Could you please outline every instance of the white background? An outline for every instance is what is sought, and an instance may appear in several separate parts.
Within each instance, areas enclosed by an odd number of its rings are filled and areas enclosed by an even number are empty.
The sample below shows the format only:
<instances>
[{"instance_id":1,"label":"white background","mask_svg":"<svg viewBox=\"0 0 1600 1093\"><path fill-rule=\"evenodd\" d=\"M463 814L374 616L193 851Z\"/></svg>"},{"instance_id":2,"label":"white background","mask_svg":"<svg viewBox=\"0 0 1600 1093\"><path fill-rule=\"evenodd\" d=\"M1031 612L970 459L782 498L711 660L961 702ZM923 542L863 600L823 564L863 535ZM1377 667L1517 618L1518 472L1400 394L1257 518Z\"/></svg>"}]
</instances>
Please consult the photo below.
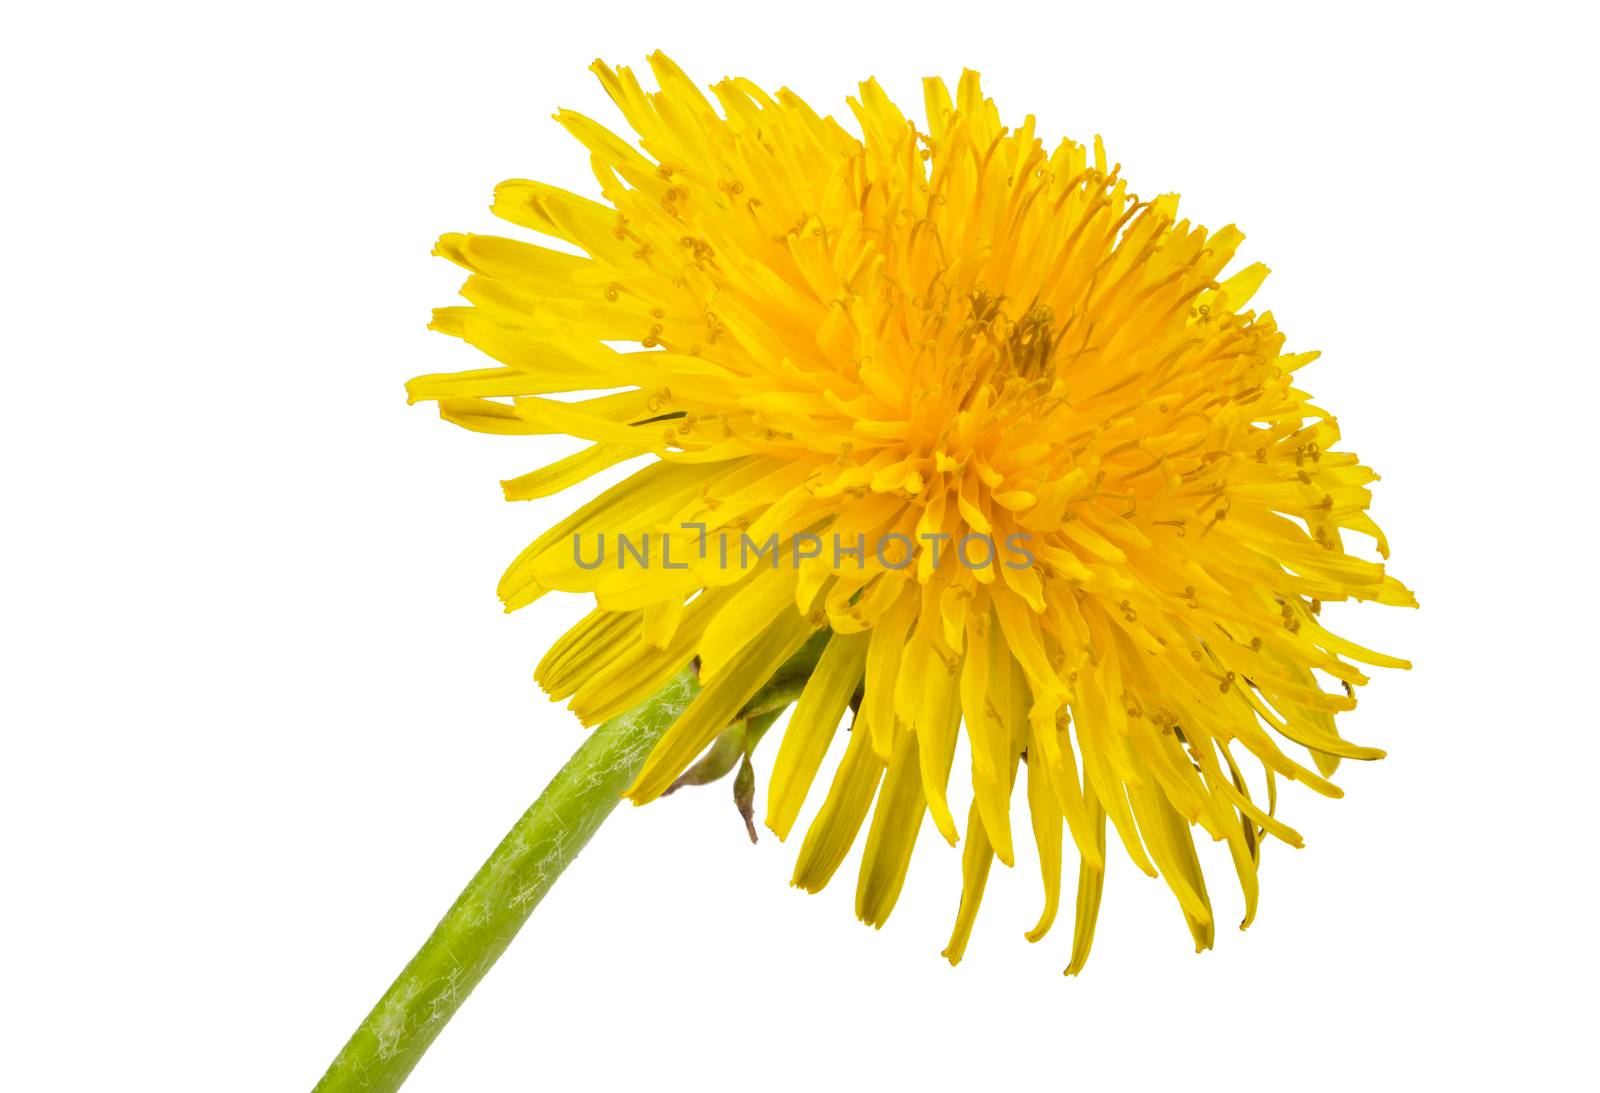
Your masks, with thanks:
<instances>
[{"instance_id":1,"label":"white background","mask_svg":"<svg viewBox=\"0 0 1600 1093\"><path fill-rule=\"evenodd\" d=\"M1595 1007L1594 395L1596 262L1592 33L1558 5L1359 7L939 4L524 4L30 5L7 14L4 49L4 556L2 1085L8 1089L304 1090L490 849L581 738L570 716L535 693L530 666L583 605L558 599L506 618L492 595L502 565L582 495L508 506L496 483L557 455L559 443L466 434L403 402L406 377L474 366L471 350L423 330L430 307L450 303L461 274L427 252L441 230L498 231L485 205L500 178L531 175L592 193L582 152L547 116L560 105L616 121L586 66L596 56L636 66L661 46L702 83L739 73L835 112L869 73L916 111L922 75L977 67L1008 121L1036 112L1042 134L1104 138L1138 192L1181 191L1188 214L1213 227L1236 220L1274 274L1260 295L1299 347L1325 351L1304 383L1340 416L1348 444L1384 474L1375 510L1424 609L1343 608L1333 618L1357 640L1415 658L1412 673L1378 672L1345 735L1391 749L1387 762L1346 766L1340 803L1290 785L1280 812L1308 836L1304 851L1268 844L1259 922L1241 935L1226 863L1211 855L1218 948L1196 957L1170 894L1115 860L1088 972L1064 980L1071 910L1040 945L1024 942L1041 897L1027 854L995 875L965 963L953 970L939 957L959 896L959 856L925 831L900 908L878 934L853 920L854 856L821 897L787 888L796 844L749 845L722 785L616 814L419 1066L407 1090L949 1088L1214 1089L1586 1084Z\"/></svg>"}]
</instances>

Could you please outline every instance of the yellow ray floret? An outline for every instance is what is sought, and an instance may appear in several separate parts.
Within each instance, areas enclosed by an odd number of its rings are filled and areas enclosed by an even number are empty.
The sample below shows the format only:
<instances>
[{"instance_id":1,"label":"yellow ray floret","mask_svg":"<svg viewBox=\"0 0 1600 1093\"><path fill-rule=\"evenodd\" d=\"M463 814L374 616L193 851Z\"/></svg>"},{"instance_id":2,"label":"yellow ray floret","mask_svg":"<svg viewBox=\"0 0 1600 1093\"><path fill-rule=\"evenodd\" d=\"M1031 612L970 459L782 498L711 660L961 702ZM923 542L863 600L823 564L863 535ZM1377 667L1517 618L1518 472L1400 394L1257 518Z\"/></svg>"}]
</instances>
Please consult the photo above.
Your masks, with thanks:
<instances>
[{"instance_id":1,"label":"yellow ray floret","mask_svg":"<svg viewBox=\"0 0 1600 1093\"><path fill-rule=\"evenodd\" d=\"M1007 129L973 73L924 83L925 124L909 121L872 80L849 103L853 128L739 78L702 90L659 53L651 92L628 69L593 66L637 143L569 110L556 118L589 152L599 201L521 179L496 188L493 212L566 248L485 236L445 235L437 252L469 271L464 306L439 310L433 327L483 350L493 366L412 380L409 392L464 428L506 435L566 434L590 442L581 452L503 483L508 500L545 497L635 456L651 461L543 535L509 567L499 590L509 611L554 590L593 594L598 607L540 663L538 681L590 724L632 707L697 657L705 689L653 752L628 795L641 804L665 792L797 649L821 648L773 768L766 824L784 838L796 822L843 720L849 743L801 849L793 883L819 890L866 828L856 912L875 927L894 909L924 819L948 843L964 839L960 907L946 956L964 953L993 860L1014 862L1011 801L1022 785L1043 875L1044 908L1028 939L1042 938L1064 904L1076 917L1068 972L1081 970L1093 937L1109 838L1143 871L1165 879L1199 949L1211 946L1215 918L1194 842L1197 831L1226 846L1253 918L1262 840L1301 841L1274 813L1280 776L1332 796L1336 763L1383 754L1340 738L1334 722L1367 678L1356 664L1407 667L1325 630L1321 605L1345 599L1414 606L1410 592L1384 569L1389 544L1367 513L1374 473L1338 447L1339 425L1296 385L1312 353L1289 353L1271 315L1246 309L1268 272L1259 263L1228 271L1243 235L1231 226L1212 233L1179 217L1175 194L1143 199L1130 191L1100 143L1044 145L1029 118ZM970 743L971 806L958 826L949 787L962 725ZM1265 806L1238 763L1246 752L1259 764ZM1066 849L1077 851L1076 893L1062 893Z\"/></svg>"}]
</instances>

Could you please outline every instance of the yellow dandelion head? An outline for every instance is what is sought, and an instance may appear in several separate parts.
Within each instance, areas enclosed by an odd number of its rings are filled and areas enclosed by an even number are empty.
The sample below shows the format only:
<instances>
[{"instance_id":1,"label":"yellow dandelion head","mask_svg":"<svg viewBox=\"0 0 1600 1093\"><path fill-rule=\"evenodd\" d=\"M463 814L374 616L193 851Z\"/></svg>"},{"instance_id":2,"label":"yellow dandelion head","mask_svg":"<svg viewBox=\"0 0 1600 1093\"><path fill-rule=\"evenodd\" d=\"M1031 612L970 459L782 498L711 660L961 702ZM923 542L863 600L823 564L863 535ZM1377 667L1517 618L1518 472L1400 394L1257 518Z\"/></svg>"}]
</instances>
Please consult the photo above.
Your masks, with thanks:
<instances>
[{"instance_id":1,"label":"yellow dandelion head","mask_svg":"<svg viewBox=\"0 0 1600 1093\"><path fill-rule=\"evenodd\" d=\"M1334 715L1354 707L1361 664L1406 667L1325 630L1320 605L1346 599L1415 603L1381 563L1346 551L1349 531L1388 546L1367 512L1374 473L1337 447L1339 428L1295 383L1314 353L1288 353L1271 315L1245 309L1267 272L1260 264L1226 272L1243 236L1179 219L1176 195L1134 195L1100 145L1043 144L1030 117L1011 130L968 71L952 96L940 79L924 81L925 123L909 121L872 80L848 103L860 136L790 94L727 78L704 95L667 57L654 55L652 93L628 69L593 66L638 145L569 110L556 118L589 151L602 202L522 179L497 187L493 211L580 253L495 237L445 235L437 251L470 271L464 306L440 309L432 325L486 352L495 367L414 379L408 390L466 428L500 434L565 434L592 442L582 452L504 484L508 499L543 497L635 456L655 458L539 538L508 568L499 591L510 610L553 590L593 594L597 607L538 666L538 681L589 724L628 711L695 659L705 689L656 747L628 795L640 803L662 795L787 663L809 673L772 769L765 823L785 838L848 712L848 744L801 849L793 883L820 890L866 826L856 911L879 926L894 907L924 818L952 845L964 829L963 893L947 957L960 959L994 857L1013 863L1010 801L1020 771L1042 868L1046 907L1029 939L1043 936L1057 912L1064 844L1081 858L1071 972L1088 956L1106 853L1106 825L1140 870L1166 879L1200 948L1212 942L1212 911L1194 848L1195 830L1227 845L1252 918L1263 839L1301 840L1271 808L1280 776L1332 796L1336 762L1382 755L1338 736ZM946 794L961 725L970 740L972 807L959 827Z\"/></svg>"}]
</instances>

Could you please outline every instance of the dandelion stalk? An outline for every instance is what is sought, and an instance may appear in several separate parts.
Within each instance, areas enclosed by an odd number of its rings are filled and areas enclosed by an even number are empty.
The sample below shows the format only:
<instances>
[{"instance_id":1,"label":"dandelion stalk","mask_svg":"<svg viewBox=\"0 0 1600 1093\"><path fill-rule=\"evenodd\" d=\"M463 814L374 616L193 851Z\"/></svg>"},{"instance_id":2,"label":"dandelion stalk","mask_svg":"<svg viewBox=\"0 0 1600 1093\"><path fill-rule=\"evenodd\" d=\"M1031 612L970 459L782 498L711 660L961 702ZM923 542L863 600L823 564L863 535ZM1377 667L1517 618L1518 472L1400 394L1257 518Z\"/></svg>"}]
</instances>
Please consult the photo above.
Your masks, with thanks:
<instances>
[{"instance_id":1,"label":"dandelion stalk","mask_svg":"<svg viewBox=\"0 0 1600 1093\"><path fill-rule=\"evenodd\" d=\"M620 802L653 747L702 691L694 667L684 669L640 706L601 725L589 736L495 849L420 949L359 1026L316 1087L313 1093L384 1093L398 1089L432 1041L503 952L552 885ZM819 638L802 645L740 709L731 731L755 730L742 751L745 769L756 740L797 696L816 665L825 643ZM735 798L754 839L748 799L736 792Z\"/></svg>"},{"instance_id":2,"label":"dandelion stalk","mask_svg":"<svg viewBox=\"0 0 1600 1093\"><path fill-rule=\"evenodd\" d=\"M318 1084L315 1093L382 1093L398 1089L429 1045L513 939L538 903L615 807L652 747L700 690L693 673L686 669L640 706L599 726L585 741L495 849L423 945L357 1029Z\"/></svg>"}]
</instances>

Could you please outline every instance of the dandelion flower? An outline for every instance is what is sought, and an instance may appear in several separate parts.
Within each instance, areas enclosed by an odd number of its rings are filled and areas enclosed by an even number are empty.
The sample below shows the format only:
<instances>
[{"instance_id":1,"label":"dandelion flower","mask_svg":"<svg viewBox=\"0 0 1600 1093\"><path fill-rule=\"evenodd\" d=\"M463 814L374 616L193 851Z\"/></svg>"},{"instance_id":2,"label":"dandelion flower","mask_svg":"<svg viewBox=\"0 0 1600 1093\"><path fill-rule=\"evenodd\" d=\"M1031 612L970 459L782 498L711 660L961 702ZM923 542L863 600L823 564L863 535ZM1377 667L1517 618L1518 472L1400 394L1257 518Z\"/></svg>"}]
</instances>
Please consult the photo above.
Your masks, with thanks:
<instances>
[{"instance_id":1,"label":"dandelion flower","mask_svg":"<svg viewBox=\"0 0 1600 1093\"><path fill-rule=\"evenodd\" d=\"M1227 271L1243 236L1180 220L1176 195L1137 197L1096 142L1044 144L1031 117L1008 129L974 73L924 83L925 124L910 121L872 80L848 104L861 136L790 94L727 78L703 94L668 58L653 55L654 93L626 68L593 67L638 140L636 145L571 110L555 117L587 149L603 202L521 179L496 188L493 212L569 248L478 235L445 235L437 252L469 270L464 306L438 310L433 325L488 354L493 367L414 379L408 391L460 426L487 433L568 435L590 443L578 453L503 484L509 500L545 497L637 456L646 463L541 536L510 565L498 589L508 611L555 591L592 594L597 608L555 644L535 674L588 725L630 710L695 661L704 688L656 745L626 795L641 804L665 793L801 647L821 648L774 759L764 822L783 839L813 791L822 801L800 846L794 884L822 889L865 829L855 911L875 927L891 915L924 821L961 852L962 892L947 958L961 959L994 858L1013 864L1012 795L1024 794L1041 865L1044 908L1028 939L1042 938L1058 915L1066 847L1078 856L1071 973L1088 957L1109 846L1170 887L1199 949L1211 946L1214 915L1194 845L1198 835L1226 844L1251 922L1263 839L1302 841L1274 812L1279 778L1338 797L1328 778L1340 760L1381 757L1335 730L1368 666L1407 667L1328 631L1320 606L1348 599L1414 606L1412 595L1376 561L1346 550L1348 532L1388 545L1367 512L1374 473L1338 446L1339 426L1296 385L1315 352L1290 353L1270 314L1246 309L1268 270L1258 264ZM962 725L970 746L971 809L958 823L948 788ZM813 785L843 725L849 738L829 787ZM585 557L584 542L610 542L617 557Z\"/></svg>"}]
</instances>

